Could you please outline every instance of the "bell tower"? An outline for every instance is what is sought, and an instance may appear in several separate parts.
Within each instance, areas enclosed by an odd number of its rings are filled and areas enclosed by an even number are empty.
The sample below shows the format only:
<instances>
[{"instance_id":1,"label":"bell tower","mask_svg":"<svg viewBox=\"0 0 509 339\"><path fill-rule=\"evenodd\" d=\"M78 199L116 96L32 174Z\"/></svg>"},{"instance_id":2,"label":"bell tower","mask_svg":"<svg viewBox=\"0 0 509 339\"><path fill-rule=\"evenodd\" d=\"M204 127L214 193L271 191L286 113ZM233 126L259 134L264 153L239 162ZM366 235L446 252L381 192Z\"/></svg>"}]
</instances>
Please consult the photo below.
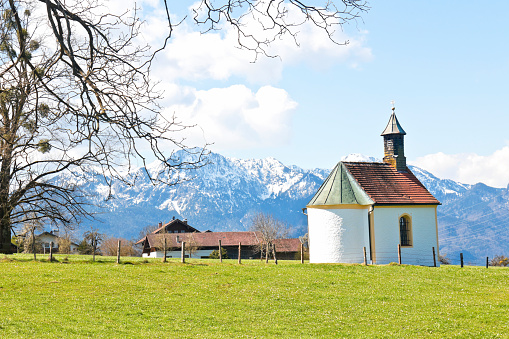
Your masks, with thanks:
<instances>
[{"instance_id":1,"label":"bell tower","mask_svg":"<svg viewBox=\"0 0 509 339\"><path fill-rule=\"evenodd\" d=\"M391 115L387 126L381 135L384 139L384 155L383 162L389 164L394 167L398 171L407 171L406 160L404 153L404 136L406 133L401 127L395 114L395 107L393 106Z\"/></svg>"}]
</instances>

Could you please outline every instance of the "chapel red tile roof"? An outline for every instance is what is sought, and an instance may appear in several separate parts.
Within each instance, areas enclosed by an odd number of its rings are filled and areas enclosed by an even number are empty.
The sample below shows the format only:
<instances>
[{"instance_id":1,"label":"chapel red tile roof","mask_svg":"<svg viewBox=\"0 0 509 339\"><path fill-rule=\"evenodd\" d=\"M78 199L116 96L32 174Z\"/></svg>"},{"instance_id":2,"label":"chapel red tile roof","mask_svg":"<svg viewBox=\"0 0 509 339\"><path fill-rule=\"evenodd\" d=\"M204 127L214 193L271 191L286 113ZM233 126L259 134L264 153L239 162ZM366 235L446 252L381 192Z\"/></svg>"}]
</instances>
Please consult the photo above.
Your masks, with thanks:
<instances>
[{"instance_id":1,"label":"chapel red tile roof","mask_svg":"<svg viewBox=\"0 0 509 339\"><path fill-rule=\"evenodd\" d=\"M440 203L424 186L414 175L408 168L406 172L399 172L389 164L383 163L353 162L345 162L343 163L358 183L376 204L388 205L395 204L425 204L438 205Z\"/></svg>"}]
</instances>

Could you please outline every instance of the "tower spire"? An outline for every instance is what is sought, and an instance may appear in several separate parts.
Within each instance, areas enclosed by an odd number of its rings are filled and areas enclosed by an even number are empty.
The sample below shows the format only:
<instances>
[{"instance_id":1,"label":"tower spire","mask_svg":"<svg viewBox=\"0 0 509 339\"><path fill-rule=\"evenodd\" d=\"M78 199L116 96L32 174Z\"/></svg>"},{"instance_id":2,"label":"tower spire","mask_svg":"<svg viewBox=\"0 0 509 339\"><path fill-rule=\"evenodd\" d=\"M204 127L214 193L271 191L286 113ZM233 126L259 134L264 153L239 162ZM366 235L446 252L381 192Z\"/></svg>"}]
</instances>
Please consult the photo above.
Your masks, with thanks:
<instances>
[{"instance_id":1,"label":"tower spire","mask_svg":"<svg viewBox=\"0 0 509 339\"><path fill-rule=\"evenodd\" d=\"M399 171L407 171L406 160L404 153L404 136L406 133L401 126L396 116L395 112L394 101L390 102L393 104L392 111L389 121L385 129L381 135L384 139L384 156L383 161L389 164L394 167Z\"/></svg>"}]
</instances>

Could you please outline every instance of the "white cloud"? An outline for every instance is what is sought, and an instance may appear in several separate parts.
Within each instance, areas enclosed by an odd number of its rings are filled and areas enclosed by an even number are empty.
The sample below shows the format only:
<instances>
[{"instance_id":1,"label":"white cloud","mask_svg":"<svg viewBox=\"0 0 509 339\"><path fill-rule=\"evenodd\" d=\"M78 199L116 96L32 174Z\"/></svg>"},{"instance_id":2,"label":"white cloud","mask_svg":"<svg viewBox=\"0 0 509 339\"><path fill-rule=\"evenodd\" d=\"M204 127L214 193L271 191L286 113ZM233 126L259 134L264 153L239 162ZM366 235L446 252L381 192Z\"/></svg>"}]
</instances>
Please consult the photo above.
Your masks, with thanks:
<instances>
[{"instance_id":1,"label":"white cloud","mask_svg":"<svg viewBox=\"0 0 509 339\"><path fill-rule=\"evenodd\" d=\"M279 145L287 143L291 136L291 129L293 112L297 105L284 90L268 86L261 87L256 93L243 85L236 85L225 88L216 88L206 91L172 85L167 90L167 99L170 104L164 113L168 116L174 113L187 124L196 124L200 127L186 131L187 140L191 143L199 145L205 142L214 143L214 150L235 149Z\"/></svg>"},{"instance_id":2,"label":"white cloud","mask_svg":"<svg viewBox=\"0 0 509 339\"><path fill-rule=\"evenodd\" d=\"M483 156L472 153L456 154L449 155L442 153L431 154L416 159L411 164L425 169L437 176L443 178L449 178L464 183L473 184L481 182L494 187L506 187L509 182L509 146L506 146L501 149L496 151L492 155Z\"/></svg>"},{"instance_id":3,"label":"white cloud","mask_svg":"<svg viewBox=\"0 0 509 339\"><path fill-rule=\"evenodd\" d=\"M251 51L239 48L236 31L230 26L223 27L220 31L211 31L203 34L196 30L199 29L189 21L185 21L181 25L177 26L167 47L158 57L157 72L161 80L173 82L179 79L193 81L206 79L221 80L226 80L232 77L240 77L252 83L264 84L277 82L281 78L283 69L286 65L305 65L318 68L326 68L334 64L342 63L354 67L372 59L371 49L365 46L366 31L358 32L355 37L349 36L340 30L335 33L334 38L337 42L349 41L349 45L337 45L330 40L324 31L309 23L304 24L294 29L297 31L296 40L288 34L273 42L268 49L268 54L280 56L273 58L259 56L254 63L256 55ZM152 46L159 46L167 30L167 22L165 17L155 15L148 18L144 31L144 36ZM245 27L252 33L257 35L262 40L270 37L267 32L262 30L255 20L251 19ZM291 7L291 12L297 11Z\"/></svg>"}]
</instances>

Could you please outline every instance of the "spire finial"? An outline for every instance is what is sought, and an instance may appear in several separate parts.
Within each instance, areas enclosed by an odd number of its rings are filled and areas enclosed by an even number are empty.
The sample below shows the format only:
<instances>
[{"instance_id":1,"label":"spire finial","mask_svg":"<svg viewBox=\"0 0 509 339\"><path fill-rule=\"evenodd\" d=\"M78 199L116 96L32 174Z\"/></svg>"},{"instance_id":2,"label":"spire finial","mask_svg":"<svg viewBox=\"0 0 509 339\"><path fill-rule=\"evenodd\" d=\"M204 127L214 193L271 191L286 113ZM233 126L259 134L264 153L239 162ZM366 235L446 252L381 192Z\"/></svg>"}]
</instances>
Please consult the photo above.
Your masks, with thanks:
<instances>
[{"instance_id":1,"label":"spire finial","mask_svg":"<svg viewBox=\"0 0 509 339\"><path fill-rule=\"evenodd\" d=\"M395 101L393 100L391 100L392 110L394 113L395 109Z\"/></svg>"}]
</instances>

